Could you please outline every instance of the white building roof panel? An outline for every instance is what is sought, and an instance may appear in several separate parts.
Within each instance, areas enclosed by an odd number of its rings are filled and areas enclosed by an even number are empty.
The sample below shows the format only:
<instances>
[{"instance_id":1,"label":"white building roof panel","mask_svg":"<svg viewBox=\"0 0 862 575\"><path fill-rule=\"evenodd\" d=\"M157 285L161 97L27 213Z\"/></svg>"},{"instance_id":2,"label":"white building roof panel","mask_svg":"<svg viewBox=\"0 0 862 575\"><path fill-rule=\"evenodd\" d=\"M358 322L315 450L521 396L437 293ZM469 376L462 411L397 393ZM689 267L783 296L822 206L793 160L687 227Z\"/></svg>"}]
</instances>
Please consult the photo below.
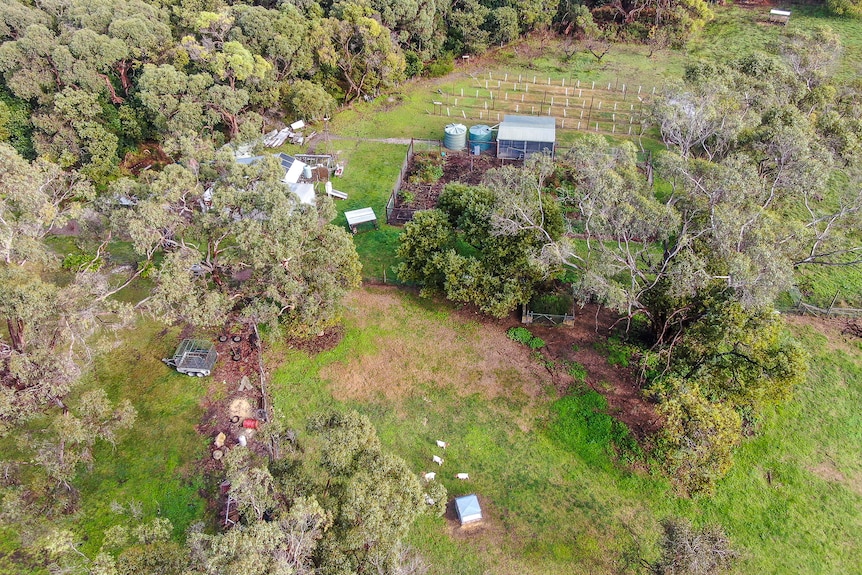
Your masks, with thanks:
<instances>
[{"instance_id":1,"label":"white building roof panel","mask_svg":"<svg viewBox=\"0 0 862 575\"><path fill-rule=\"evenodd\" d=\"M555 142L555 118L550 116L524 116L506 115L499 127L497 137L498 141L505 140L543 142Z\"/></svg>"}]
</instances>

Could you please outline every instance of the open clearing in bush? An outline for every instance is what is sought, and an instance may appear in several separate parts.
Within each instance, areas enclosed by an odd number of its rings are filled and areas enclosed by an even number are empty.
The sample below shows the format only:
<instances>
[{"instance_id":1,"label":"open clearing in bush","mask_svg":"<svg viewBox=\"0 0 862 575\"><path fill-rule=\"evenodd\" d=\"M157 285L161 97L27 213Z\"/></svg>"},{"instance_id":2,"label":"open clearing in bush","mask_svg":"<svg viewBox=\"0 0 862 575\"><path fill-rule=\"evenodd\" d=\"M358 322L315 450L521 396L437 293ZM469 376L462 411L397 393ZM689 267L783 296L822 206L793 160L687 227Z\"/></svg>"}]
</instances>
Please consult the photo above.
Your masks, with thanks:
<instances>
[{"instance_id":1,"label":"open clearing in bush","mask_svg":"<svg viewBox=\"0 0 862 575\"><path fill-rule=\"evenodd\" d=\"M490 341L519 347L504 338L505 325L477 323L440 305L386 288L365 288L352 300L343 341L334 349L313 357L288 350L285 363L274 376L275 403L294 427L302 430L307 413L332 405L357 409L372 418L386 447L407 460L417 473L431 469L436 438L450 442L439 476L453 495L478 492L486 505L488 522L468 537L444 519L420 519L410 539L433 564L433 574L612 572L634 557L655 558L660 519L673 515L687 516L696 525L720 523L745 556L737 573L848 573L862 562L862 466L857 459L862 446L862 423L855 407L862 403L862 364L859 339L837 347L813 325L793 325L815 361L809 380L791 403L767 417L758 437L744 444L728 477L721 481L713 498L679 499L660 476L625 469L610 458L610 440L620 437L613 422L601 413L602 400L592 392L582 397L558 398L550 386L525 377L525 353L504 353L512 368L487 371L481 357L494 353ZM422 350L441 336L448 352L405 364L401 350ZM453 479L458 472L470 473L469 483ZM491 385L507 393L490 392Z\"/></svg>"}]
</instances>

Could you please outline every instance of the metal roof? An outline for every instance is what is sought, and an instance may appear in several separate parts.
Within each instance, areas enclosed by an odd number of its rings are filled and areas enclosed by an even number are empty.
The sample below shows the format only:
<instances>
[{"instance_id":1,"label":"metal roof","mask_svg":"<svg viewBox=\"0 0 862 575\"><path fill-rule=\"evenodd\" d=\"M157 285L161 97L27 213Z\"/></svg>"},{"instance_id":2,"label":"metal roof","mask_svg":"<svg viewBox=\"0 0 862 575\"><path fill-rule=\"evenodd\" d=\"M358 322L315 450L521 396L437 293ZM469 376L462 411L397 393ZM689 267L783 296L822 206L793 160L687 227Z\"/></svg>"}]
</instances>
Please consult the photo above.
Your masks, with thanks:
<instances>
[{"instance_id":1,"label":"metal roof","mask_svg":"<svg viewBox=\"0 0 862 575\"><path fill-rule=\"evenodd\" d=\"M255 163L261 160L265 157L263 156L245 156L241 157L236 157L235 159L238 164L245 165L250 165Z\"/></svg>"},{"instance_id":2,"label":"metal roof","mask_svg":"<svg viewBox=\"0 0 862 575\"><path fill-rule=\"evenodd\" d=\"M497 140L531 141L536 142L555 142L555 118L550 116L526 116L506 115L499 126Z\"/></svg>"},{"instance_id":3,"label":"metal roof","mask_svg":"<svg viewBox=\"0 0 862 575\"><path fill-rule=\"evenodd\" d=\"M285 183L297 183L304 167L305 167L305 163L290 156L284 153L280 153L276 155L285 171L285 177L284 179Z\"/></svg>"},{"instance_id":4,"label":"metal roof","mask_svg":"<svg viewBox=\"0 0 862 575\"><path fill-rule=\"evenodd\" d=\"M475 494L471 494L455 498L455 502L456 510L461 523L478 520L482 519L482 514L479 502L477 497Z\"/></svg>"},{"instance_id":5,"label":"metal roof","mask_svg":"<svg viewBox=\"0 0 862 575\"><path fill-rule=\"evenodd\" d=\"M315 205L315 192L314 185L310 183L290 183L288 185L291 191L299 197L301 203L311 205Z\"/></svg>"}]
</instances>

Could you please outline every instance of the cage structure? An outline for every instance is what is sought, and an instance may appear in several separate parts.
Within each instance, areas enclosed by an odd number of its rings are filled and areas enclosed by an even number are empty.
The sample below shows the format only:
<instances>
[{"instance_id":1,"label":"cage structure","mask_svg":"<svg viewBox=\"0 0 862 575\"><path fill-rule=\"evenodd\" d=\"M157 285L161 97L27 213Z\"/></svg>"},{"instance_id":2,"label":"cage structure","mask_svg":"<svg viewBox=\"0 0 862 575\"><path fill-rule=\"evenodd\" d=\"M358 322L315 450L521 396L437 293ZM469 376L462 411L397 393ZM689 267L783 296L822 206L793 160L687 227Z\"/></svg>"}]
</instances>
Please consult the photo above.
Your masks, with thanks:
<instances>
[{"instance_id":1,"label":"cage structure","mask_svg":"<svg viewBox=\"0 0 862 575\"><path fill-rule=\"evenodd\" d=\"M205 340L184 339L180 344L171 358L163 358L163 362L176 369L180 373L192 376L202 377L211 375L217 358L217 352L213 343Z\"/></svg>"},{"instance_id":2,"label":"cage structure","mask_svg":"<svg viewBox=\"0 0 862 575\"><path fill-rule=\"evenodd\" d=\"M527 116L505 115L503 121L499 124L497 136L497 158L504 159L522 160L533 154L540 153L555 154L556 118L549 116Z\"/></svg>"}]
</instances>

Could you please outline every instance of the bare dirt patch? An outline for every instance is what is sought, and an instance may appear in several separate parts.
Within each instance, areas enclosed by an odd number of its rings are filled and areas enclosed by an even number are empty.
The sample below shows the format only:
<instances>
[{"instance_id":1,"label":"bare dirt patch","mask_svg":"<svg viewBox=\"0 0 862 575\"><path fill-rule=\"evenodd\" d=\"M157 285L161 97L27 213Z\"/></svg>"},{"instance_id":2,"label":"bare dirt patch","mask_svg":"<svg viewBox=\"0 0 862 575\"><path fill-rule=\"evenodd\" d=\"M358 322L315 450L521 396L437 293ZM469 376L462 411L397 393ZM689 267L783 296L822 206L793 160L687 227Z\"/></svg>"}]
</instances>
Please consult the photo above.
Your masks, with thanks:
<instances>
[{"instance_id":1,"label":"bare dirt patch","mask_svg":"<svg viewBox=\"0 0 862 575\"><path fill-rule=\"evenodd\" d=\"M825 481L836 483L842 483L846 482L846 476L830 461L824 461L813 467L809 468L810 471Z\"/></svg>"},{"instance_id":2,"label":"bare dirt patch","mask_svg":"<svg viewBox=\"0 0 862 575\"><path fill-rule=\"evenodd\" d=\"M339 325L327 330L322 334L302 339L298 338L291 339L287 342L289 346L313 355L325 351L332 349L340 343L344 335L344 327Z\"/></svg>"},{"instance_id":3,"label":"bare dirt patch","mask_svg":"<svg viewBox=\"0 0 862 575\"><path fill-rule=\"evenodd\" d=\"M427 315L408 310L400 304L399 297L394 288L374 287L355 291L346 302L360 327L370 324L383 333L376 341L377 352L354 357L346 363L335 363L323 369L320 376L330 381L333 395L339 400L383 397L392 400L411 396L422 386L451 387L461 396L479 393L490 399L517 394L528 401L544 394L544 369L534 361L525 347L510 340L505 336L505 329L490 323L453 318L443 321L430 321Z\"/></svg>"},{"instance_id":4,"label":"bare dirt patch","mask_svg":"<svg viewBox=\"0 0 862 575\"><path fill-rule=\"evenodd\" d=\"M568 327L528 326L532 333L546 341L544 353L558 362L575 361L585 367L587 374L586 383L594 390L604 396L608 402L608 414L626 424L638 439L642 439L659 430L660 422L652 403L644 398L634 372L631 368L610 365L604 355L596 349L595 344L609 335L609 329L616 318L610 311L592 305L586 306L577 313L574 326ZM558 391L565 393L574 380L569 378L560 380L563 384Z\"/></svg>"},{"instance_id":5,"label":"bare dirt patch","mask_svg":"<svg viewBox=\"0 0 862 575\"><path fill-rule=\"evenodd\" d=\"M215 342L218 357L212 377L212 383L202 401L204 415L195 429L202 435L210 439L210 449L206 460L201 464L206 471L214 471L222 468L221 462L212 458L212 454L217 448L224 453L239 444L240 436L245 436L249 448L260 454L267 454L267 447L254 441L255 429L243 428L243 421L247 419L263 420L264 415L260 412L263 408L257 347L251 333L230 332L222 334ZM219 433L225 433L224 446L216 447L214 443ZM242 386L245 377L249 385Z\"/></svg>"},{"instance_id":6,"label":"bare dirt patch","mask_svg":"<svg viewBox=\"0 0 862 575\"><path fill-rule=\"evenodd\" d=\"M827 338L826 348L831 351L838 350L850 353L858 353L858 345L860 338L857 332L861 319L829 318L804 315L785 314L784 318L788 325L799 327L809 327L819 332Z\"/></svg>"},{"instance_id":7,"label":"bare dirt patch","mask_svg":"<svg viewBox=\"0 0 862 575\"><path fill-rule=\"evenodd\" d=\"M489 399L504 397L530 405L546 395L550 383L561 396L569 391L574 382L561 366L564 360L580 362L587 370L587 383L608 400L609 414L626 424L640 440L658 430L660 423L652 403L643 398L632 369L611 366L593 344L605 338L615 318L609 311L587 306L577 315L574 327L529 326L532 332L546 341L543 353L547 361L541 361L524 345L511 341L506 335L506 328L520 324L514 316L499 321L463 307L444 321L433 321L402 306L397 289L388 287L365 288L352 293L347 303L359 328L379 329L384 333L375 341L378 351L353 357L345 363L330 364L321 371L321 376L330 382L333 397L340 400L362 400L384 398L389 401L410 397L426 386L455 389L461 397L477 392ZM532 425L526 418L518 424L525 430Z\"/></svg>"}]
</instances>

